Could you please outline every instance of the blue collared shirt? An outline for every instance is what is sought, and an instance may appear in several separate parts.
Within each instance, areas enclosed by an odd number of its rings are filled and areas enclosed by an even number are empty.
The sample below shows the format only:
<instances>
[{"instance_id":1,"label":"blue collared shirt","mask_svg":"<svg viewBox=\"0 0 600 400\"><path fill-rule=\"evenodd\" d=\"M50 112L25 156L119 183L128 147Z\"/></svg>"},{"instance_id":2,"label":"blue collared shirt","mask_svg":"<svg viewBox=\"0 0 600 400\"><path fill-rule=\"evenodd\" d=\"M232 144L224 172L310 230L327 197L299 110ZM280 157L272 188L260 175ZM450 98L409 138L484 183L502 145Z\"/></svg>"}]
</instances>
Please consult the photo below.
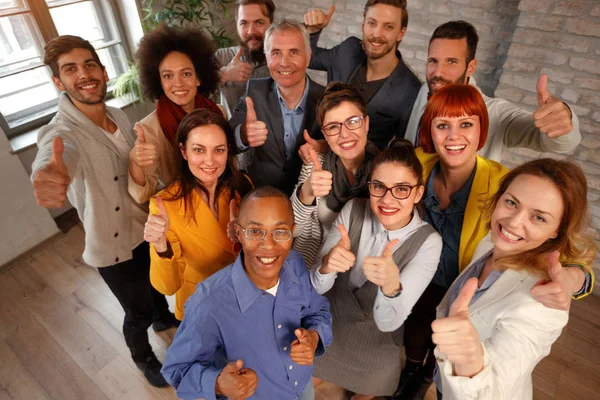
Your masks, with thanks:
<instances>
[{"instance_id":1,"label":"blue collared shirt","mask_svg":"<svg viewBox=\"0 0 600 400\"><path fill-rule=\"evenodd\" d=\"M280 272L278 289L275 296L257 288L248 276L243 266L243 251L233 264L216 273L198 285L196 291L186 302L184 318L169 349L161 372L167 381L176 388L178 397L185 399L205 398L209 400L216 400L215 383L218 375L228 362L243 360L243 368L249 368L255 371L258 377L258 386L251 399L297 399L311 379L313 366L299 366L290 359L290 345L296 338L294 330L300 327L318 332L320 340L315 356L320 356L332 341L331 318L328 301L314 290L310 282L306 266L299 253L291 250Z\"/></svg>"},{"instance_id":2,"label":"blue collared shirt","mask_svg":"<svg viewBox=\"0 0 600 400\"><path fill-rule=\"evenodd\" d=\"M450 196L450 203L448 207L442 211L439 206L440 202L435 194L433 186L435 174L439 173L440 166L438 162L434 167L429 177L424 196L423 204L425 209L423 219L434 227L443 239L443 247L439 265L432 281L435 285L448 289L459 274L459 250L461 234L465 211L467 203L475 175L476 171L476 164L470 177L463 187Z\"/></svg>"}]
</instances>

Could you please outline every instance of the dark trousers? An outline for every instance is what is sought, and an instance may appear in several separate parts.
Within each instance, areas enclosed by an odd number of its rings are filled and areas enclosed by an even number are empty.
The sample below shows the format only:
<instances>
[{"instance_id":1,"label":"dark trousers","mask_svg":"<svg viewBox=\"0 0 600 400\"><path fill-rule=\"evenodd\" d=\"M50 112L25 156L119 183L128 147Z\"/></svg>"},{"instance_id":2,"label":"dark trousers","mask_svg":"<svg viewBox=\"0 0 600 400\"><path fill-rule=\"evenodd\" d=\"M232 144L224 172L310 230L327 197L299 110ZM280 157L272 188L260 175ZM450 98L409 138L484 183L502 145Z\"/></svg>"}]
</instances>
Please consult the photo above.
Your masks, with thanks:
<instances>
[{"instance_id":1,"label":"dark trousers","mask_svg":"<svg viewBox=\"0 0 600 400\"><path fill-rule=\"evenodd\" d=\"M404 343L407 359L414 361L423 361L427 355L427 361L425 365L425 377L431 379L433 376L435 365L435 360L433 353L434 346L432 340L432 333L431 324L436 318L436 309L446 293L446 289L431 282L413 308L405 323L404 339Z\"/></svg>"},{"instance_id":2,"label":"dark trousers","mask_svg":"<svg viewBox=\"0 0 600 400\"><path fill-rule=\"evenodd\" d=\"M149 272L150 266L150 258L149 245L146 241L133 249L133 259L110 266L97 269L101 276L119 301L125 312L123 327L123 332L126 343L130 350L132 357L135 362L143 361L149 356L153 354L149 341L147 331L153 321L162 317L169 313L168 304L164 296L154 289L151 284Z\"/></svg>"}]
</instances>

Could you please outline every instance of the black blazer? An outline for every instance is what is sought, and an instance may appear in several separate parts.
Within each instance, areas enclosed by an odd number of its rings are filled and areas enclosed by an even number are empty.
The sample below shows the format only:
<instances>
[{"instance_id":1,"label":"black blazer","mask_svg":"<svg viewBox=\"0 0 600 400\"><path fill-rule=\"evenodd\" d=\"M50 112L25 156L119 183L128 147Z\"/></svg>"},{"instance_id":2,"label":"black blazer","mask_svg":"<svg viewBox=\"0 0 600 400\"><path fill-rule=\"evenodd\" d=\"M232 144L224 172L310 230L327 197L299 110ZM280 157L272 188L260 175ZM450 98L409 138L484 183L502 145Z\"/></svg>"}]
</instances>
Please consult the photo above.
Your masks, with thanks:
<instances>
[{"instance_id":1,"label":"black blazer","mask_svg":"<svg viewBox=\"0 0 600 400\"><path fill-rule=\"evenodd\" d=\"M249 79L245 94L240 100L229 122L233 129L245 122L247 105L245 98L248 96L252 98L258 120L265 122L268 130L267 140L264 145L246 150L252 152L247 172L256 187L268 185L279 188L290 196L297 181L302 164L302 162L297 153L301 145L305 143L303 132L305 128L314 139L322 139L323 137L316 121L316 114L317 104L324 92L324 87L308 78L308 90L302 125L296 139L296 147L293 153L291 161L287 161L285 156L284 133L283 120L274 80L270 77L266 78Z\"/></svg>"},{"instance_id":2,"label":"black blazer","mask_svg":"<svg viewBox=\"0 0 600 400\"><path fill-rule=\"evenodd\" d=\"M369 140L383 150L392 138L396 137L403 138L405 133L412 109L421 85L416 75L404 64L400 52L396 50L396 54L400 61L396 68L387 79L383 85L367 104L367 112L370 120L369 129ZM328 72L328 82L339 81L350 83L359 69L365 62L367 57L362 48L361 41L358 37L350 37L331 49L324 49L317 46L320 32L310 35L312 54L309 68Z\"/></svg>"}]
</instances>

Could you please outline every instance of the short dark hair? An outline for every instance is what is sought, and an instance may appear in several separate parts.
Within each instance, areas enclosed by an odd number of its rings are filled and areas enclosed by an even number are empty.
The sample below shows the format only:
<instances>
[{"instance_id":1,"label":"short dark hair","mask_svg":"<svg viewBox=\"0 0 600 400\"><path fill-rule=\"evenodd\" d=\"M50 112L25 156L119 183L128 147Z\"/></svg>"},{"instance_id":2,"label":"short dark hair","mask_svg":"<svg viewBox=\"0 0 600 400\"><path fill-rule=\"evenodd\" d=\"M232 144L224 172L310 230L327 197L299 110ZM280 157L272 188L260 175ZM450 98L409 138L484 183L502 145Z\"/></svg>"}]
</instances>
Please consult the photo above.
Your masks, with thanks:
<instances>
[{"instance_id":1,"label":"short dark hair","mask_svg":"<svg viewBox=\"0 0 600 400\"><path fill-rule=\"evenodd\" d=\"M185 216L191 219L195 219L195 209L197 205L192 203L190 194L197 189L204 193L208 199L208 191L192 173L180 150L180 146L185 148L189 134L194 128L210 125L217 125L223 132L227 141L228 160L224 171L217 181L214 204L217 205L220 194L225 190L232 191L231 195L232 199L235 191L242 197L252 189L251 183L238 169L235 154L236 147L232 128L222 113L204 109L197 109L185 115L178 128L176 142L176 177L172 183L179 181L179 188L169 200L176 200L183 199Z\"/></svg>"},{"instance_id":2,"label":"short dark hair","mask_svg":"<svg viewBox=\"0 0 600 400\"><path fill-rule=\"evenodd\" d=\"M383 164L390 163L397 163L411 170L417 178L417 185L422 186L423 184L423 167L415 152L414 147L410 141L406 139L402 139L398 138L393 140L389 148L378 154L374 159L372 163L371 176L377 167Z\"/></svg>"},{"instance_id":3,"label":"short dark hair","mask_svg":"<svg viewBox=\"0 0 600 400\"><path fill-rule=\"evenodd\" d=\"M263 186L253 190L246 195L241 202L239 212L239 216L241 217L243 211L248 202L252 199L257 198L281 198L285 199L292 217L292 221L294 221L294 214L291 202L288 195L279 189L269 186Z\"/></svg>"},{"instance_id":4,"label":"short dark hair","mask_svg":"<svg viewBox=\"0 0 600 400\"><path fill-rule=\"evenodd\" d=\"M269 19L272 23L274 19L274 15L276 7L272 0L237 0L236 3L235 19L237 22L240 7L243 6L251 5L255 4L260 6L264 13Z\"/></svg>"},{"instance_id":5,"label":"short dark hair","mask_svg":"<svg viewBox=\"0 0 600 400\"><path fill-rule=\"evenodd\" d=\"M428 45L430 45L434 39L447 39L458 40L466 38L467 44L467 57L466 62L468 63L475 58L479 38L475 27L471 24L463 20L449 21L437 27L433 33Z\"/></svg>"},{"instance_id":6,"label":"short dark hair","mask_svg":"<svg viewBox=\"0 0 600 400\"><path fill-rule=\"evenodd\" d=\"M198 92L208 96L217 89L220 80L219 73L219 66L214 56L215 46L212 40L199 28L188 27L183 29L175 28L162 24L153 30L144 35L140 42L136 55L138 66L141 86L145 97L151 100L157 100L164 93L161 84L159 65L167 55L173 52L181 52L190 58L197 76L201 83L198 88Z\"/></svg>"},{"instance_id":7,"label":"short dark hair","mask_svg":"<svg viewBox=\"0 0 600 400\"><path fill-rule=\"evenodd\" d=\"M407 28L408 23L407 0L368 0L366 4L365 4L363 16L365 16L368 9L373 6L380 4L388 5L402 9L401 28Z\"/></svg>"},{"instance_id":8,"label":"short dark hair","mask_svg":"<svg viewBox=\"0 0 600 400\"><path fill-rule=\"evenodd\" d=\"M317 111L317 121L319 126L322 127L327 112L345 102L351 103L358 107L361 112L365 115L367 115L367 104L365 100L355 87L342 82L331 82L326 88L322 98L318 104Z\"/></svg>"},{"instance_id":9,"label":"short dark hair","mask_svg":"<svg viewBox=\"0 0 600 400\"><path fill-rule=\"evenodd\" d=\"M94 47L90 42L80 37L71 35L62 35L49 41L44 48L45 53L44 58L44 64L50 67L54 76L59 78L60 72L58 65L58 59L63 55L68 53L77 48L89 50L95 62L102 68L104 68Z\"/></svg>"}]
</instances>

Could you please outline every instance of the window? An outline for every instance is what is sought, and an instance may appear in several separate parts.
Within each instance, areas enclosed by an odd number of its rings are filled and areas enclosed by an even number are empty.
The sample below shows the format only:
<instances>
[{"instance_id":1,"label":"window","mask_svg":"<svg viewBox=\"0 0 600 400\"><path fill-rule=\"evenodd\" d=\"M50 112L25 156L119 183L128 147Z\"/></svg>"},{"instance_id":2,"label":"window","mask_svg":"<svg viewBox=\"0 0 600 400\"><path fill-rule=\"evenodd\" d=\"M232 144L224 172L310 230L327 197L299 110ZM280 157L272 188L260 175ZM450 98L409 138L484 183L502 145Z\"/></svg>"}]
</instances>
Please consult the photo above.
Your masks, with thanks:
<instances>
[{"instance_id":1,"label":"window","mask_svg":"<svg viewBox=\"0 0 600 400\"><path fill-rule=\"evenodd\" d=\"M90 41L97 51L100 59L106 68L111 81L125 71L128 66L125 46L110 0L0 0L0 125L10 138L49 120L56 111L59 92L52 82L50 69L43 64L44 44L56 36L68 34L79 36Z\"/></svg>"}]
</instances>

